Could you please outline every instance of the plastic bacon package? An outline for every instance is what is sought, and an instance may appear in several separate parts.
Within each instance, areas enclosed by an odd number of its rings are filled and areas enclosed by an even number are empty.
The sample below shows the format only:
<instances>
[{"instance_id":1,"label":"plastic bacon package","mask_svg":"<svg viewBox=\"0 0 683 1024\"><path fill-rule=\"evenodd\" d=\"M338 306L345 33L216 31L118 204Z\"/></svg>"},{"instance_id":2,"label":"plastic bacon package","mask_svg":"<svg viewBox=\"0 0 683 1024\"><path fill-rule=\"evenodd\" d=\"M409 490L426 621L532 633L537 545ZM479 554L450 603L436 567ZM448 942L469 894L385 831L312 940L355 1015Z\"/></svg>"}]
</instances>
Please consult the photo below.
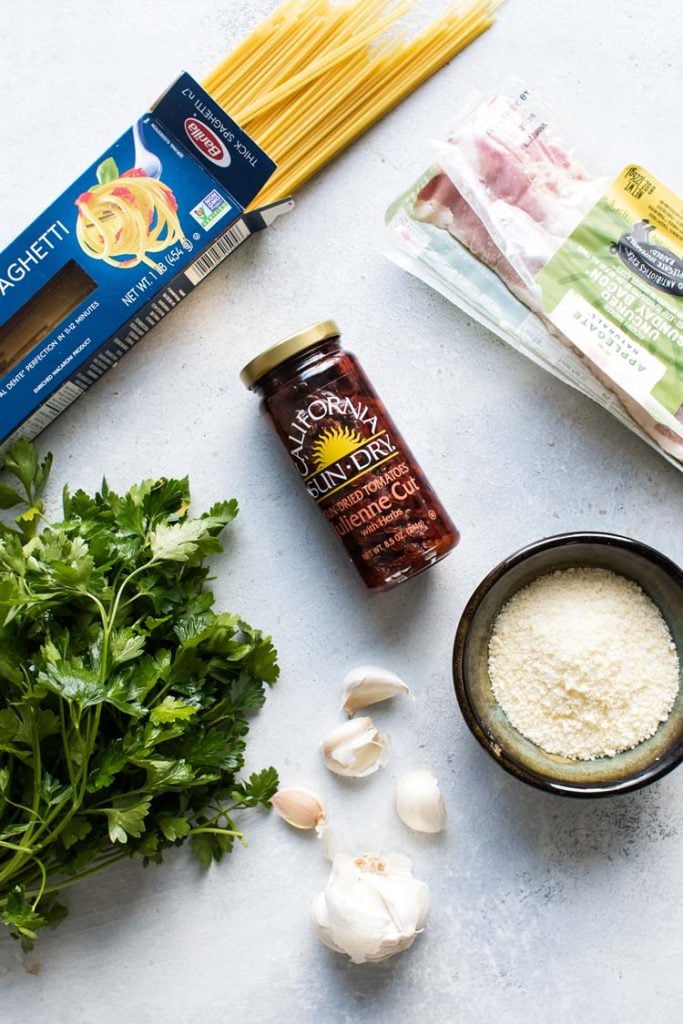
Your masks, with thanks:
<instances>
[{"instance_id":1,"label":"plastic bacon package","mask_svg":"<svg viewBox=\"0 0 683 1024\"><path fill-rule=\"evenodd\" d=\"M387 212L387 255L396 263L422 279L508 343L610 411L679 469L683 468L683 202L644 168L631 163L610 184L609 169L592 167L584 158L553 107L517 82L486 96L474 95L452 126L446 141L437 143L437 161Z\"/></svg>"}]
</instances>

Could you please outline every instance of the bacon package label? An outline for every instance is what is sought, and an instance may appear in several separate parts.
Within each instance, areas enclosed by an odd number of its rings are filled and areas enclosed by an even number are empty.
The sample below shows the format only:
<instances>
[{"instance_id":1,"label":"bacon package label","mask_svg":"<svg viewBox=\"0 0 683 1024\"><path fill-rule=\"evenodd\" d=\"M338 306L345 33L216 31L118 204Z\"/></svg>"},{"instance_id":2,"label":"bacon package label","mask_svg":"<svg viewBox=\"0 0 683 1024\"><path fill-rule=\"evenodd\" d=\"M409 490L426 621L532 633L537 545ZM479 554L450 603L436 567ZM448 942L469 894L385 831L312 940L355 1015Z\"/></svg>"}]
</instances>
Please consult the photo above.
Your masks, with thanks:
<instances>
[{"instance_id":1,"label":"bacon package label","mask_svg":"<svg viewBox=\"0 0 683 1024\"><path fill-rule=\"evenodd\" d=\"M545 308L552 322L611 379L642 406L671 438L683 441L683 202L643 168L633 164L626 168L538 275Z\"/></svg>"}]
</instances>

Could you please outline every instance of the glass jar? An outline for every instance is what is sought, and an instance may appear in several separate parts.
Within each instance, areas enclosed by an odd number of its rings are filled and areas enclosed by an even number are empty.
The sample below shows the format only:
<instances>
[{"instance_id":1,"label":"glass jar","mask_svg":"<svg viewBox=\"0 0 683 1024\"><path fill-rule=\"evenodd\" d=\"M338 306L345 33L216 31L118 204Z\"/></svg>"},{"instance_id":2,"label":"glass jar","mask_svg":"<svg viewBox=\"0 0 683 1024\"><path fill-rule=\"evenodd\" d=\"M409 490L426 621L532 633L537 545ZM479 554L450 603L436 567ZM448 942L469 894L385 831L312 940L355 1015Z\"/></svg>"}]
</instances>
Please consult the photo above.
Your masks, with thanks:
<instances>
[{"instance_id":1,"label":"glass jar","mask_svg":"<svg viewBox=\"0 0 683 1024\"><path fill-rule=\"evenodd\" d=\"M262 396L262 410L269 417L311 496L343 544L366 585L373 590L384 590L406 581L446 556L460 540L458 531L435 494L354 355L341 349L339 328L332 320L313 325L275 345L251 361L241 372L242 383Z\"/></svg>"}]
</instances>

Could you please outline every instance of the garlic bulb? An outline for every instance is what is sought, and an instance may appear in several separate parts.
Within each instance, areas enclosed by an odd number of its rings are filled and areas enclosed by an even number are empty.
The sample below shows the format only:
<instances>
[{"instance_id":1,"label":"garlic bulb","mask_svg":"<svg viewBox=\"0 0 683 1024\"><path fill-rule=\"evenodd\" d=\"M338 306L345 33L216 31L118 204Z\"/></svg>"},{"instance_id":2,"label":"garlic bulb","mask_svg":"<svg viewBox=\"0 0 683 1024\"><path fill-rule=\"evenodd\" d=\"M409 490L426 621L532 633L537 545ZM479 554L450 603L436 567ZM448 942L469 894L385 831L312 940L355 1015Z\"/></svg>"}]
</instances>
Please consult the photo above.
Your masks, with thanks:
<instances>
[{"instance_id":1,"label":"garlic bulb","mask_svg":"<svg viewBox=\"0 0 683 1024\"><path fill-rule=\"evenodd\" d=\"M396 791L396 809L401 820L411 829L427 833L438 833L444 828L446 821L446 807L436 779L427 769L416 769L405 774L398 780Z\"/></svg>"},{"instance_id":2,"label":"garlic bulb","mask_svg":"<svg viewBox=\"0 0 683 1024\"><path fill-rule=\"evenodd\" d=\"M423 928L429 911L429 893L427 885L414 877L410 860L401 854L391 853L383 857L371 854L352 857L346 853L338 853L334 859L330 877L324 890L314 899L311 910L314 928L321 941L337 952L346 953L355 964L380 961L408 948Z\"/></svg>"},{"instance_id":3,"label":"garlic bulb","mask_svg":"<svg viewBox=\"0 0 683 1024\"><path fill-rule=\"evenodd\" d=\"M367 777L388 762L390 752L389 737L379 733L370 717L362 717L347 721L333 730L323 742L321 747L327 767L336 774L349 777Z\"/></svg>"},{"instance_id":4,"label":"garlic bulb","mask_svg":"<svg viewBox=\"0 0 683 1024\"><path fill-rule=\"evenodd\" d=\"M271 799L271 804L277 813L290 825L299 829L314 829L325 821L325 810L321 800L315 792L305 787L287 787L279 790Z\"/></svg>"},{"instance_id":5,"label":"garlic bulb","mask_svg":"<svg viewBox=\"0 0 683 1024\"><path fill-rule=\"evenodd\" d=\"M360 709L396 696L401 693L410 694L409 688L396 674L380 666L366 665L352 669L343 679L344 697L342 708L351 716Z\"/></svg>"}]
</instances>

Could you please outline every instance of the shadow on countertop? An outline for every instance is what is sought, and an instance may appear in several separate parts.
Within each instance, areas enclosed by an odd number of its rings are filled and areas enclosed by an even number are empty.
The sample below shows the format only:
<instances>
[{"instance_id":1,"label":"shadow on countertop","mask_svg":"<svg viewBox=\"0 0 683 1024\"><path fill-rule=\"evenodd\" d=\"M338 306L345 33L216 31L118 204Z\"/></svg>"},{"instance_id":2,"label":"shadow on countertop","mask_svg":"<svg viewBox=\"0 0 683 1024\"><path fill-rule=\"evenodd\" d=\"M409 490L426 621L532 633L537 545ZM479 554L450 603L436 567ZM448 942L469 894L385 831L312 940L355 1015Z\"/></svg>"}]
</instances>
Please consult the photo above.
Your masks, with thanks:
<instances>
[{"instance_id":1,"label":"shadow on countertop","mask_svg":"<svg viewBox=\"0 0 683 1024\"><path fill-rule=\"evenodd\" d=\"M643 846L673 838L679 833L674 813L680 805L680 787L675 783L679 777L675 772L644 789L629 793L596 799L578 799L541 792L505 774L474 743L466 742L459 751L459 768L462 775L477 778L476 790L480 799L477 827L486 843L515 846L516 852L537 863L543 859L553 865L590 867L590 862L611 861L621 857L628 858Z\"/></svg>"}]
</instances>

